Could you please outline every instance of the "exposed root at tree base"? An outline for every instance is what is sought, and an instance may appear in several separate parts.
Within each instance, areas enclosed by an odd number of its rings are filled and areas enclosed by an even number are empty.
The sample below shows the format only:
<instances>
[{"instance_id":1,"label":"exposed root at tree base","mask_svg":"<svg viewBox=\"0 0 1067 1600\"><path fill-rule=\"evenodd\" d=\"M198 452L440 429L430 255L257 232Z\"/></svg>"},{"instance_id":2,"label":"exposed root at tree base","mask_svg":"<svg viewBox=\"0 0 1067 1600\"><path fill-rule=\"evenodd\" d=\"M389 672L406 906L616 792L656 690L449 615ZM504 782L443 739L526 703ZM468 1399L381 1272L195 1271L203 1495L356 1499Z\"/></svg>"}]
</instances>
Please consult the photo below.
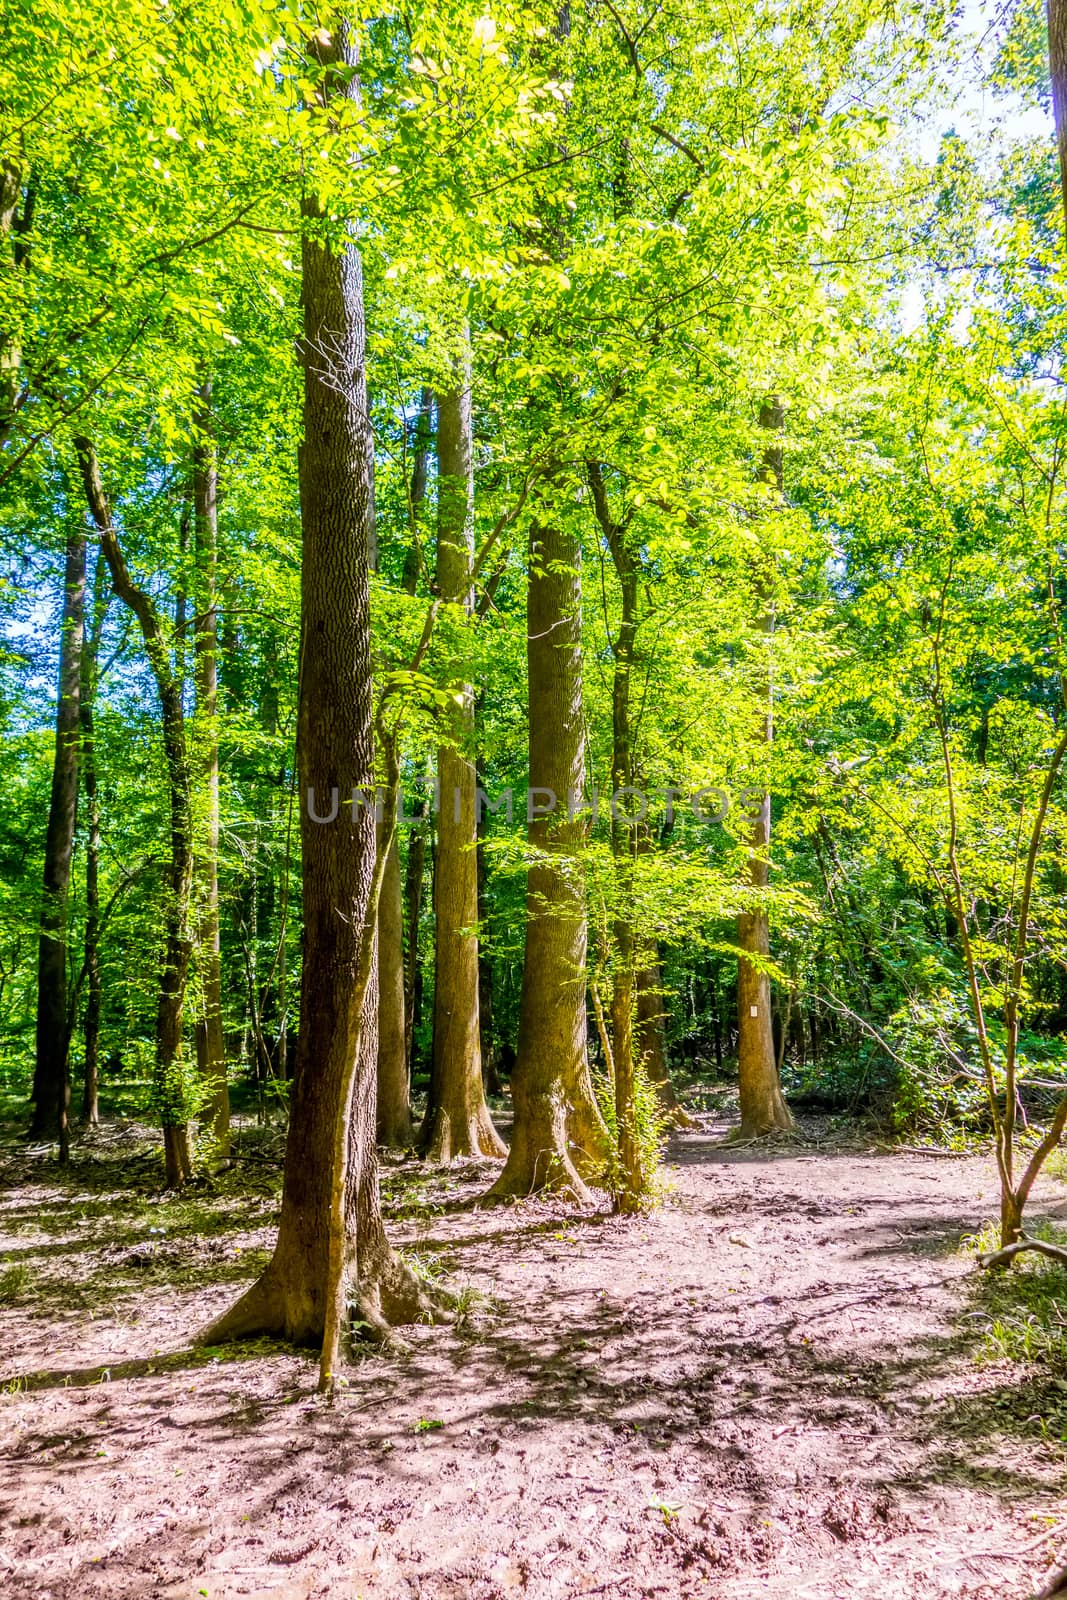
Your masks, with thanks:
<instances>
[{"instance_id":1,"label":"exposed root at tree base","mask_svg":"<svg viewBox=\"0 0 1067 1600\"><path fill-rule=\"evenodd\" d=\"M407 1346L394 1331L397 1326L415 1323L435 1323L449 1321L456 1299L440 1286L426 1284L400 1259L391 1253L382 1266L356 1286L349 1300L353 1310L346 1336L353 1348L361 1340L401 1351ZM322 1343L324 1324L321 1296L285 1290L273 1262L228 1312L197 1335L195 1342L200 1345L224 1344L259 1337L274 1337L299 1346L316 1347Z\"/></svg>"},{"instance_id":2,"label":"exposed root at tree base","mask_svg":"<svg viewBox=\"0 0 1067 1600\"><path fill-rule=\"evenodd\" d=\"M595 1204L593 1193L566 1152L558 1150L544 1150L531 1163L504 1169L491 1187L476 1203L482 1207L530 1198L536 1194L551 1194L554 1198L585 1207Z\"/></svg>"}]
</instances>

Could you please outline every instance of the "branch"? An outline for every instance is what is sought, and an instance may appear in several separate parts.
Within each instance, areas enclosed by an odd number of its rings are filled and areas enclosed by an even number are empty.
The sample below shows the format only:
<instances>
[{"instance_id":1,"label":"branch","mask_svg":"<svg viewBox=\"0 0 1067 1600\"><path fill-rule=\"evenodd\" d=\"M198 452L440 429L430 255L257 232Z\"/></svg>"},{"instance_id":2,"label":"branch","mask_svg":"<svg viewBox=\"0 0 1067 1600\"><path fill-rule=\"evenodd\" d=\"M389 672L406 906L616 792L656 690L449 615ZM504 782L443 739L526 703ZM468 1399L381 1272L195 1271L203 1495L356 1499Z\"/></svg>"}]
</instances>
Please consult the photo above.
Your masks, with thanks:
<instances>
[{"instance_id":1,"label":"branch","mask_svg":"<svg viewBox=\"0 0 1067 1600\"><path fill-rule=\"evenodd\" d=\"M979 1256L978 1261L980 1267L986 1269L1006 1264L1020 1253L1031 1250L1046 1256L1067 1268L1067 1249L1023 1234L1020 1239L1002 1248ZM1047 1593L1059 1592L1054 1590Z\"/></svg>"},{"instance_id":2,"label":"branch","mask_svg":"<svg viewBox=\"0 0 1067 1600\"><path fill-rule=\"evenodd\" d=\"M662 138L677 150L688 158L701 175L706 175L706 169L705 165L692 149L673 135L658 122L651 122L650 127L652 132Z\"/></svg>"}]
</instances>

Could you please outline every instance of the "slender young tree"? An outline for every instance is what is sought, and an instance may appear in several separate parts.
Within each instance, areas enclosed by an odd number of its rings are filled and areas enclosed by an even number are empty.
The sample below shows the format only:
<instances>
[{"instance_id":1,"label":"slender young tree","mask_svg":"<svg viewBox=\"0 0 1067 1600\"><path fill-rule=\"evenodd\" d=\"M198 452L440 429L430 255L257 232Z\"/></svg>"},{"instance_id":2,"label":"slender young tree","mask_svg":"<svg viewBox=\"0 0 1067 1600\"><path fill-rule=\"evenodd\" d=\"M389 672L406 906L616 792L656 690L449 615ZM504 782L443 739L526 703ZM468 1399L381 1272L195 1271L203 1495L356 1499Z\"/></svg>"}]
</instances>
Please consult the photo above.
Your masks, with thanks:
<instances>
[{"instance_id":1,"label":"slender young tree","mask_svg":"<svg viewBox=\"0 0 1067 1600\"><path fill-rule=\"evenodd\" d=\"M78 437L74 441L87 500L116 595L136 616L159 697L168 782L170 821L170 848L166 877L164 952L156 1024L156 1080L159 1111L163 1128L166 1181L172 1187L182 1186L192 1174L192 1153L188 1116L181 1086L182 1022L191 951L190 900L193 869L193 839L190 772L180 678L174 669L158 609L148 591L133 582L117 537L95 450L88 438Z\"/></svg>"},{"instance_id":2,"label":"slender young tree","mask_svg":"<svg viewBox=\"0 0 1067 1600\"><path fill-rule=\"evenodd\" d=\"M94 572L91 628L87 632L83 650L79 714L81 768L86 820L84 968L86 999L83 1027L83 1091L81 1113L83 1122L91 1126L99 1121L99 1044L103 997L100 964L101 913L100 894L101 817L95 739L95 706L99 669L99 653L104 619L108 608L108 567L102 551L98 551Z\"/></svg>"},{"instance_id":3,"label":"slender young tree","mask_svg":"<svg viewBox=\"0 0 1067 1600\"><path fill-rule=\"evenodd\" d=\"M442 1164L466 1156L502 1157L507 1150L492 1122L484 1092L481 1059L479 1014L476 771L470 748L474 730L474 694L469 682L456 685L450 742L440 744L437 754L439 798L436 869L434 874L435 968L432 1069L422 1143L428 1160ZM470 616L473 608L472 573L474 554L471 373L468 340L453 389L438 396L438 509L436 583L439 599Z\"/></svg>"},{"instance_id":4,"label":"slender young tree","mask_svg":"<svg viewBox=\"0 0 1067 1600\"><path fill-rule=\"evenodd\" d=\"M619 581L621 607L618 629L611 645L613 664L612 689L612 786L611 841L615 878L615 906L612 929L611 1037L617 1147L617 1157L614 1209L625 1214L639 1209L646 1186L637 1134L636 1089L634 1043L635 973L638 956L638 933L633 917L638 820L628 815L624 799L613 799L631 789L634 777L631 688L638 632L638 563L627 537L629 518L618 521L612 515L600 463L590 462L588 471L595 511Z\"/></svg>"},{"instance_id":5,"label":"slender young tree","mask_svg":"<svg viewBox=\"0 0 1067 1600\"><path fill-rule=\"evenodd\" d=\"M769 921L766 909L758 903L737 918L738 968L738 1064L741 1119L738 1136L748 1138L791 1129L795 1124L781 1091L774 1042L770 977L765 964L769 958ZM765 789L750 817L748 874L751 887L758 892L766 891L769 881L768 853L771 840L771 795ZM766 447L761 477L778 494L783 489L783 457L780 438ZM765 704L761 724L761 739L768 748L773 740L773 689L768 655L765 683L760 687ZM761 406L760 425L780 435L785 420L782 402L776 397ZM768 592L759 625L769 647L774 628L773 606Z\"/></svg>"},{"instance_id":6,"label":"slender young tree","mask_svg":"<svg viewBox=\"0 0 1067 1600\"><path fill-rule=\"evenodd\" d=\"M194 539L194 678L196 701L196 763L199 795L197 848L194 860L194 894L197 920L196 935L202 974L202 1010L196 1021L195 1034L198 1072L209 1096L204 1112L220 1159L229 1156L230 1112L223 1032L218 867L220 820L219 804L217 532L218 470L211 409L211 383L208 379L200 388L193 459Z\"/></svg>"},{"instance_id":7,"label":"slender young tree","mask_svg":"<svg viewBox=\"0 0 1067 1600\"><path fill-rule=\"evenodd\" d=\"M385 1148L404 1149L412 1145L414 1137L410 1100L411 1033L413 1018L413 990L408 990L417 962L417 938L424 838L421 827L409 836L407 871L409 880L414 879L415 906L411 909L412 882L405 883L400 867L399 840L395 830L385 865L378 915L379 1024L377 1066L377 1142ZM402 587L410 596L416 593L419 571L419 514L426 492L432 401L432 390L423 388L416 422L412 472L408 486L408 513L410 540L405 556ZM405 906L408 913L408 942L405 942Z\"/></svg>"},{"instance_id":8,"label":"slender young tree","mask_svg":"<svg viewBox=\"0 0 1067 1600\"><path fill-rule=\"evenodd\" d=\"M79 727L86 575L86 537L82 518L71 516L66 544L54 761L46 838L38 958L36 1052L31 1136L59 1137L61 1161L67 1159L69 1111L69 1035L67 1009L67 908L77 809Z\"/></svg>"},{"instance_id":9,"label":"slender young tree","mask_svg":"<svg viewBox=\"0 0 1067 1600\"><path fill-rule=\"evenodd\" d=\"M576 535L561 519L531 522L528 553L527 645L530 795L528 836L534 859L527 876L526 906L527 922L516 1060L512 1076L514 1130L506 1166L486 1198L503 1198L552 1187L585 1201L590 1197L586 1180L600 1175L607 1155L607 1133L593 1097L587 1054L586 985L587 920L580 859L586 825L577 804L583 786L585 749L583 704L580 552Z\"/></svg>"}]
</instances>

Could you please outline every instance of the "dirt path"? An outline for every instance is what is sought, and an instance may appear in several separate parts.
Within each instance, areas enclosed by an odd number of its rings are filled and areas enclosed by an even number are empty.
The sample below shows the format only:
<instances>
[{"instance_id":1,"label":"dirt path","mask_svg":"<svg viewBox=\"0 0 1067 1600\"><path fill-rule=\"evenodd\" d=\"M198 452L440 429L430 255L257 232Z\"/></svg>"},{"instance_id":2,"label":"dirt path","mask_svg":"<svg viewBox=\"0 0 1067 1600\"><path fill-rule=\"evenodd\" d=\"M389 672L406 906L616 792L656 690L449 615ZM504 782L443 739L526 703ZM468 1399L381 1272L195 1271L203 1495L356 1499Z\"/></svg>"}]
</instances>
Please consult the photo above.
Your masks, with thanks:
<instances>
[{"instance_id":1,"label":"dirt path","mask_svg":"<svg viewBox=\"0 0 1067 1600\"><path fill-rule=\"evenodd\" d=\"M1031 1385L1020 1366L975 1364L970 1269L956 1245L994 1209L990 1163L844 1150L722 1151L711 1128L674 1142L669 1203L649 1220L630 1222L533 1203L500 1213L454 1209L431 1184L423 1211L394 1227L427 1263L437 1260L494 1302L472 1301L459 1329L416 1329L410 1358L363 1360L332 1410L313 1397L314 1369L305 1357L273 1349L178 1355L190 1331L227 1303L270 1244L271 1195L162 1204L30 1175L0 1203L0 1272L27 1265L26 1304L0 1310L0 1590L12 1600L267 1596L272 1600L495 1600L499 1597L761 1597L1022 1600L1067 1546L1067 1528L1042 1536L1065 1516L1063 1445L1042 1441L1050 1406L1064 1409L1067 1384ZM1034 1210L1067 1211L1062 1185L1049 1181ZM470 1169L448 1199L485 1185Z\"/></svg>"}]
</instances>

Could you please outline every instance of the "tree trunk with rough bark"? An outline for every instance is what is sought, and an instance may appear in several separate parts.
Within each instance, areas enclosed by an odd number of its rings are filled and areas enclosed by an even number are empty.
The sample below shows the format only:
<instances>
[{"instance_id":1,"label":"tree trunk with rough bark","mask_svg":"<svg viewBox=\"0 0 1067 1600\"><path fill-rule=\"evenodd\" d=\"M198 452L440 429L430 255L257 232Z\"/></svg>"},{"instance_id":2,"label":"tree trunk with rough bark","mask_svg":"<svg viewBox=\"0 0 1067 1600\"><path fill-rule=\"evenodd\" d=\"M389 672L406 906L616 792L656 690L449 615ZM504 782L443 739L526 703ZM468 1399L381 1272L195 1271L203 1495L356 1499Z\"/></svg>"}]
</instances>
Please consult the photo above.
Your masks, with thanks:
<instances>
[{"instance_id":1,"label":"tree trunk with rough bark","mask_svg":"<svg viewBox=\"0 0 1067 1600\"><path fill-rule=\"evenodd\" d=\"M202 974L202 1013L196 1020L195 1035L198 1073L208 1095L202 1118L210 1127L218 1158L228 1159L230 1142L230 1111L223 1030L218 870L220 817L219 800L217 572L218 562L217 505L218 474L211 407L211 384L208 380L201 388L196 419L197 439L193 455L194 545L194 679L196 702L196 762L201 801L198 811L200 834L194 864L194 894L197 918L196 935Z\"/></svg>"},{"instance_id":2,"label":"tree trunk with rough bark","mask_svg":"<svg viewBox=\"0 0 1067 1600\"><path fill-rule=\"evenodd\" d=\"M770 978L763 965L769 958L769 920L766 911L758 907L737 916L738 966L738 1064L741 1119L739 1137L750 1138L792 1129L795 1123L782 1095L774 1047ZM766 890L769 880L768 854L771 838L771 795L764 791L750 822L748 844L750 849L749 882L756 891ZM780 442L770 445L764 454L763 480L781 491L783 482L783 460ZM784 409L777 397L760 408L760 425L780 433L784 423ZM769 747L773 739L772 685L768 663L764 694L766 707L762 723L762 741ZM769 600L760 625L769 642L774 628L773 610Z\"/></svg>"},{"instance_id":3,"label":"tree trunk with rough bark","mask_svg":"<svg viewBox=\"0 0 1067 1600\"><path fill-rule=\"evenodd\" d=\"M604 1169L609 1139L593 1095L587 1056L586 979L587 920L580 859L587 824L568 800L581 794L584 778L580 553L576 536L560 523L535 521L530 525L527 642L529 714L529 841L539 858L528 871L526 899L527 922L516 1059L512 1075L514 1130L506 1166L486 1198L512 1198L550 1187L584 1201L591 1199L585 1179L599 1178ZM558 804L551 812L533 813L533 804L548 805L547 790Z\"/></svg>"},{"instance_id":4,"label":"tree trunk with rough bark","mask_svg":"<svg viewBox=\"0 0 1067 1600\"><path fill-rule=\"evenodd\" d=\"M492 1122L484 1091L481 1060L479 1011L476 776L470 750L474 729L473 688L463 681L455 687L456 704L451 720L452 741L439 746L437 756L439 794L438 839L434 885L435 961L433 1060L422 1144L427 1160L445 1165L458 1157L503 1157L507 1150ZM438 511L436 581L440 601L472 614L471 575L474 557L471 381L469 350L460 364L455 388L438 396Z\"/></svg>"},{"instance_id":5,"label":"tree trunk with rough bark","mask_svg":"<svg viewBox=\"0 0 1067 1600\"><path fill-rule=\"evenodd\" d=\"M230 1311L202 1335L209 1342L269 1332L303 1344L329 1341L328 1323L337 1305L357 1304L361 1321L377 1327L425 1313L428 1299L389 1248L380 1208L375 1133L377 991L368 975L378 909L371 896L376 860L369 588L373 535L373 443L366 394L366 337L361 256L351 238L336 248L324 238L322 206L312 195L305 199L302 249L304 429L299 465L303 551L301 597L304 648L298 711L304 924L300 1041L292 1090L279 1231L273 1257L260 1277ZM342 96L358 100L357 52L344 21L334 18L333 33L316 36L320 62L346 70L324 75L322 102ZM340 1239L335 1227L338 1184L343 1186ZM340 1249L340 1281L330 1270Z\"/></svg>"},{"instance_id":6,"label":"tree trunk with rough bark","mask_svg":"<svg viewBox=\"0 0 1067 1600\"><path fill-rule=\"evenodd\" d=\"M72 517L66 544L54 761L46 838L39 937L34 1108L30 1132L33 1137L59 1138L61 1160L67 1160L69 1131L69 1031L67 1009L67 907L77 810L81 687L86 575L86 536L81 518Z\"/></svg>"}]
</instances>

